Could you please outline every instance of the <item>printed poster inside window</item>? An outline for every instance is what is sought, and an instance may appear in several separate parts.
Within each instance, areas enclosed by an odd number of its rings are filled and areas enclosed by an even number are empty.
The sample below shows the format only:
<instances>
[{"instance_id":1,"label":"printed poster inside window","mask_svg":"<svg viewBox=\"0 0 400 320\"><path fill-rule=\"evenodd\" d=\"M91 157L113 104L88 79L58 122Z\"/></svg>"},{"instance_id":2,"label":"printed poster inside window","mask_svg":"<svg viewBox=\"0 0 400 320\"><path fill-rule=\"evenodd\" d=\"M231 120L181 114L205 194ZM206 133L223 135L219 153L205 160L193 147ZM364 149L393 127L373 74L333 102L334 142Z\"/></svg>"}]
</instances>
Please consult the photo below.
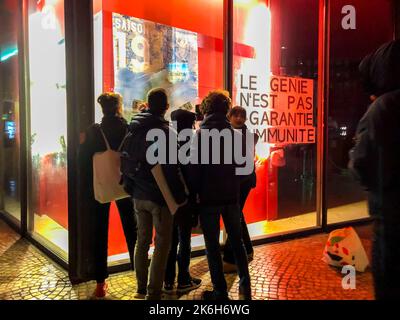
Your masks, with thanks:
<instances>
[{"instance_id":1,"label":"printed poster inside window","mask_svg":"<svg viewBox=\"0 0 400 320\"><path fill-rule=\"evenodd\" d=\"M115 90L123 96L123 102L124 116L129 120L133 114L139 112L141 103L145 101L148 91L155 87L162 87L167 91L171 110L184 106L194 105L198 97L198 44L197 33L145 20L113 13L114 64Z\"/></svg>"}]
</instances>

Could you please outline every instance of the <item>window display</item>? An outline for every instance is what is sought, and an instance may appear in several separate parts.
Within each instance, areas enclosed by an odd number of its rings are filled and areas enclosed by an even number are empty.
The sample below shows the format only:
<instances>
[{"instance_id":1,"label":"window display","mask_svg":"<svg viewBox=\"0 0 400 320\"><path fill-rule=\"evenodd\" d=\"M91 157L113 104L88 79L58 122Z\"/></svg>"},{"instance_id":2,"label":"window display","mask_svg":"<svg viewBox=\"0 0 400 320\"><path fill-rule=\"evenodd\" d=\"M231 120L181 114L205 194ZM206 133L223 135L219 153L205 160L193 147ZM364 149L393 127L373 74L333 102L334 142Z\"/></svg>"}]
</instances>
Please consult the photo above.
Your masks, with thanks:
<instances>
[{"instance_id":1,"label":"window display","mask_svg":"<svg viewBox=\"0 0 400 320\"><path fill-rule=\"evenodd\" d=\"M251 191L243 212L252 238L316 226L316 200L315 196L317 128L317 73L316 64L318 57L318 37L319 1L289 1L279 0L242 2L234 0L234 58L233 69L234 77L233 94L234 102L247 110L247 127L261 137L256 148L257 160L256 164L257 186ZM308 16L306 24L300 17ZM307 74L302 71L307 70Z\"/></svg>"},{"instance_id":2,"label":"window display","mask_svg":"<svg viewBox=\"0 0 400 320\"><path fill-rule=\"evenodd\" d=\"M195 105L198 94L198 41L196 33L144 20L113 13L114 64L115 76L115 92L122 94L124 101L124 115L128 120L132 114L138 112L138 102L145 100L148 91L154 87L161 87L167 90L169 96L170 112L186 103Z\"/></svg>"},{"instance_id":3,"label":"window display","mask_svg":"<svg viewBox=\"0 0 400 320\"><path fill-rule=\"evenodd\" d=\"M146 98L147 92L154 87L162 87L168 91L170 108L166 115L167 120L174 109L183 108L196 112L195 107L210 90L223 88L223 1L206 0L196 1L181 0L170 2L161 0L128 2L117 0L108 1L94 0L94 34L95 94L97 98L103 91L112 91L120 93L124 98L123 115L128 122L138 112L141 104ZM127 250L119 217L116 206L112 202L110 211L109 256L110 262L127 258ZM204 248L203 237L199 235L191 239L194 250ZM100 122L102 117L100 107L95 105L95 121ZM221 241L224 236L221 231Z\"/></svg>"},{"instance_id":4,"label":"window display","mask_svg":"<svg viewBox=\"0 0 400 320\"><path fill-rule=\"evenodd\" d=\"M33 234L42 238L57 246L65 256L68 251L68 205L67 182L67 157L66 82L64 25L64 1L58 0L56 1L30 1L29 6L29 49L30 83L30 108L31 176L31 211L29 217L33 225Z\"/></svg>"}]
</instances>

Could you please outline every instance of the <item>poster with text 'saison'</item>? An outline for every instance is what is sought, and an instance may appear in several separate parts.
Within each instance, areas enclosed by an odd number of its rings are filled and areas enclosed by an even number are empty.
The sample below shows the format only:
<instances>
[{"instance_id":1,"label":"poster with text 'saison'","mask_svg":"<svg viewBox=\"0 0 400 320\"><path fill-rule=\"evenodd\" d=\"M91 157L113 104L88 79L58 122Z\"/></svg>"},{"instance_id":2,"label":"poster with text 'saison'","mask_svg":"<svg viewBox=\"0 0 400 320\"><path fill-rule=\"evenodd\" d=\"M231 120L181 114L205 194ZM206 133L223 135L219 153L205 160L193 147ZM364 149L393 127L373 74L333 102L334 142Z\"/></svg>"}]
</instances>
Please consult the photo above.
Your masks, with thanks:
<instances>
[{"instance_id":1,"label":"poster with text 'saison'","mask_svg":"<svg viewBox=\"0 0 400 320\"><path fill-rule=\"evenodd\" d=\"M113 13L114 68L115 86L115 91L121 94L124 100L124 115L128 117L137 111L136 106L146 99L147 92L153 87L162 87L168 91L171 109L177 108L189 102L194 104L198 96L198 42L196 33L145 20Z\"/></svg>"}]
</instances>

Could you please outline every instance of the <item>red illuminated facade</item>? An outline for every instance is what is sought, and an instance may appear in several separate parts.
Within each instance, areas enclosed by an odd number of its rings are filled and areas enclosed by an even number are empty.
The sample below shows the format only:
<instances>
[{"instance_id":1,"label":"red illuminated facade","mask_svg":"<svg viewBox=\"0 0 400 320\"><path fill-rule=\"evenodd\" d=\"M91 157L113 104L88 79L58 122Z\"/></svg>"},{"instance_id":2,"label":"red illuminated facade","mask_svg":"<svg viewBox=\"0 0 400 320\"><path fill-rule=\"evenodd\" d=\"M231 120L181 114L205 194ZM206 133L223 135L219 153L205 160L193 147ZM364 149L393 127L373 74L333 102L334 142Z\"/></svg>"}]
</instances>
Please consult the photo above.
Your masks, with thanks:
<instances>
[{"instance_id":1,"label":"red illuminated facade","mask_svg":"<svg viewBox=\"0 0 400 320\"><path fill-rule=\"evenodd\" d=\"M253 76L257 81L256 95L276 95L268 86L272 78L308 80L312 89L308 94L312 106L308 111L315 138L307 141L268 142L268 131L257 151L257 187L252 190L244 210L250 233L256 244L288 236L324 231L342 224L368 220L364 191L346 175L348 151L351 147L356 125L369 103L358 80L357 65L363 57L381 44L396 38L397 4L390 0L223 0L154 0L150 1L100 0L71 1L57 0L8 0L3 2L0 12L9 17L0 20L12 27L0 37L0 84L6 83L5 74L12 74L15 81L0 94L1 113L0 172L0 208L2 215L24 234L70 270L72 280L83 277L80 270L89 239L84 238L89 214L84 203L84 191L80 187L78 147L80 137L86 127L100 118L94 97L103 91L117 91L126 96L125 115L129 121L132 113L128 106L143 96L132 94L136 79L144 78L142 95L154 84L163 85L160 76L167 73L168 87L173 82L171 77L179 72L190 74L191 80L177 80L189 102L196 105L210 90L224 88L230 91L234 104L248 108L248 127L261 133L269 126L258 123L269 114L258 100L247 103L242 95L249 93L242 80ZM128 255L116 206L111 205L109 244L110 267L120 269ZM199 255L204 249L202 236L193 235L193 248ZM138 23L144 31L139 35L129 23ZM129 25L121 31L116 25L116 18ZM175 102L174 109L183 105L177 96ZM9 57L10 48L14 45L18 51ZM13 153L12 165L4 155ZM56 120L51 125L43 115ZM300 93L292 97L303 97Z\"/></svg>"}]
</instances>

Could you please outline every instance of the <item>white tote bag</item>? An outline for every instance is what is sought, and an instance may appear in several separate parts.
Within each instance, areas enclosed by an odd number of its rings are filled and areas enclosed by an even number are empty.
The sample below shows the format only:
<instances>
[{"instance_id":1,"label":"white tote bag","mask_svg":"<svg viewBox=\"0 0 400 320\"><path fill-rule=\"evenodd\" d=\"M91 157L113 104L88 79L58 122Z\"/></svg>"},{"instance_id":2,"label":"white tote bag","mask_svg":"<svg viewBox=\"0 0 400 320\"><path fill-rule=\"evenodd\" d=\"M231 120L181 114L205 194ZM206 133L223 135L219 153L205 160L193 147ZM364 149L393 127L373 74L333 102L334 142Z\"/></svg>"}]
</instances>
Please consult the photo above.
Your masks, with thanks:
<instances>
[{"instance_id":1,"label":"white tote bag","mask_svg":"<svg viewBox=\"0 0 400 320\"><path fill-rule=\"evenodd\" d=\"M125 140L123 140L117 151L112 150L101 128L99 128L104 139L107 149L107 151L95 153L93 157L93 183L95 199L101 203L108 203L117 200L129 197L129 194L127 194L120 183L121 175L120 169L121 161L120 156L121 158L120 150Z\"/></svg>"}]
</instances>

